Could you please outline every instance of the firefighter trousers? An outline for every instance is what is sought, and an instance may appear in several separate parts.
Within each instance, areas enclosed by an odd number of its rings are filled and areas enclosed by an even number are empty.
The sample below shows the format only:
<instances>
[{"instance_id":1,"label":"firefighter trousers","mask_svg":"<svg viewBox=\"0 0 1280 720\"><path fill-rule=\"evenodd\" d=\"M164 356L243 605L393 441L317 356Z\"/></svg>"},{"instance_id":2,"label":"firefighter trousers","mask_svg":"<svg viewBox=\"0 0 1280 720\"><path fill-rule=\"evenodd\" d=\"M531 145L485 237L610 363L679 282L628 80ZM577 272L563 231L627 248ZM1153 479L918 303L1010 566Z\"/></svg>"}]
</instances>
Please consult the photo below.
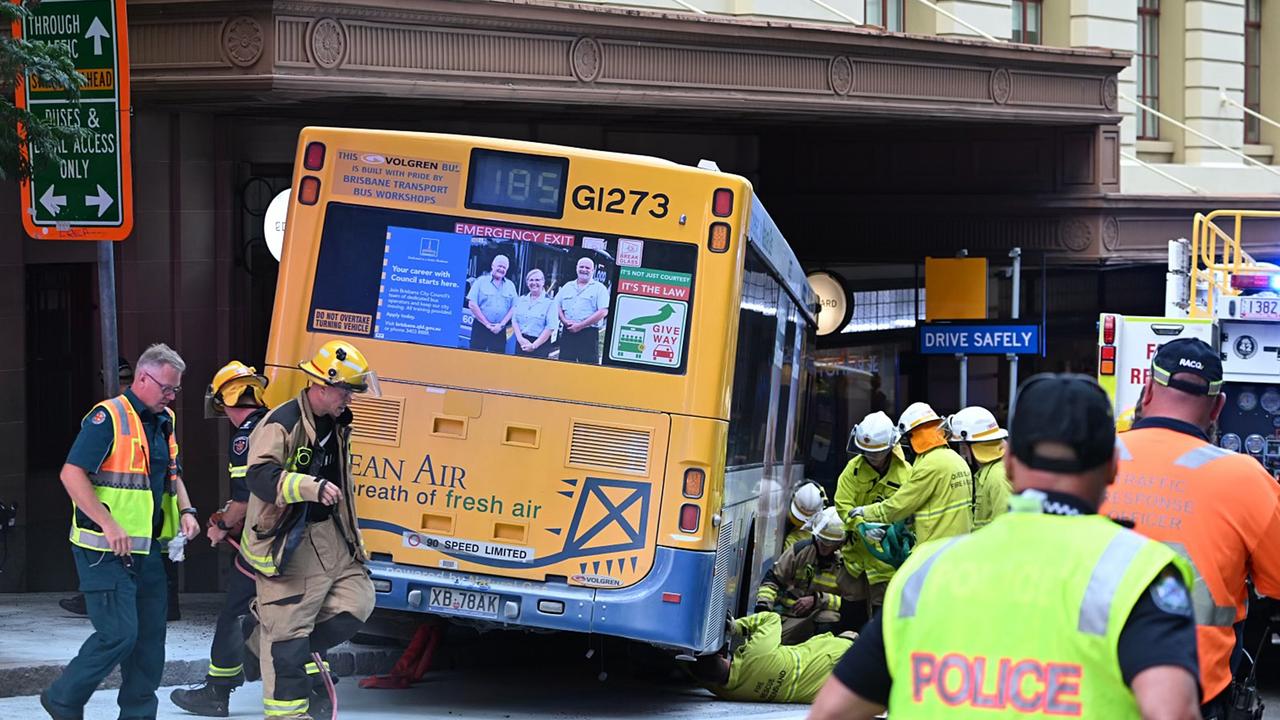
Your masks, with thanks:
<instances>
[{"instance_id":1,"label":"firefighter trousers","mask_svg":"<svg viewBox=\"0 0 1280 720\"><path fill-rule=\"evenodd\" d=\"M374 590L366 569L356 558L333 518L307 525L297 547L278 576L257 578L257 614L260 624L260 657L264 698L264 715L269 718L307 718L311 683L305 670L312 652L323 652L355 635L371 613L374 605Z\"/></svg>"},{"instance_id":2,"label":"firefighter trousers","mask_svg":"<svg viewBox=\"0 0 1280 720\"><path fill-rule=\"evenodd\" d=\"M210 660L207 676L207 683L237 687L244 682L243 668L245 639L250 628L243 624L241 618L250 614L250 606L257 592L255 580L245 574L237 553L232 555L228 587L223 607L217 619L214 636L210 651Z\"/></svg>"}]
</instances>

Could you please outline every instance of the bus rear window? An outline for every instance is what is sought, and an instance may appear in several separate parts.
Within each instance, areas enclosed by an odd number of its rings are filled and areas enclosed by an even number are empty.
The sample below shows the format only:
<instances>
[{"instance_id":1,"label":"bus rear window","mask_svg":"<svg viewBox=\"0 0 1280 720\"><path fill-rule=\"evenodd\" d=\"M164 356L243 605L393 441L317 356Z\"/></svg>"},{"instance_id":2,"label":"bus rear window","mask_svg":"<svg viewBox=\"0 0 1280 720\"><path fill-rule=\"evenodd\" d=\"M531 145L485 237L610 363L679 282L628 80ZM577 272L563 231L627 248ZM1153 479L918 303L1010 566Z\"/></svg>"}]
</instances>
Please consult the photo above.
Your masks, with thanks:
<instances>
[{"instance_id":1,"label":"bus rear window","mask_svg":"<svg viewBox=\"0 0 1280 720\"><path fill-rule=\"evenodd\" d=\"M310 331L360 336L389 341L505 354L544 360L566 361L676 373L685 372L698 247L691 244L353 205L331 203L327 206L307 325Z\"/></svg>"}]
</instances>

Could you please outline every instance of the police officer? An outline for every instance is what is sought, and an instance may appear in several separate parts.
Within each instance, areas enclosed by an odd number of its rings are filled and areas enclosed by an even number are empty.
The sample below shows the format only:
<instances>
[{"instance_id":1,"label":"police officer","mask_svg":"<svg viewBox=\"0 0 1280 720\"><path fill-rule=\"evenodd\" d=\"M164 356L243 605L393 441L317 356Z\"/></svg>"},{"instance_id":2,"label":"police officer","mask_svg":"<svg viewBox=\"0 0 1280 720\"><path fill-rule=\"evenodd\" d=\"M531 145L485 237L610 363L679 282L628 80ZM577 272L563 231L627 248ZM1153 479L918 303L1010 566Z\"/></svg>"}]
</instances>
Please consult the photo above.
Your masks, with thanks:
<instances>
[{"instance_id":1,"label":"police officer","mask_svg":"<svg viewBox=\"0 0 1280 720\"><path fill-rule=\"evenodd\" d=\"M847 518L855 508L874 504L892 497L910 477L912 469L898 444L899 433L891 419L884 412L872 412L854 427L850 434L846 450L852 457L837 480L835 505L841 516ZM868 600L867 616L883 603L885 589L895 569L874 556L859 536L854 536L841 548L847 572L864 586ZM857 518L848 529L855 530Z\"/></svg>"},{"instance_id":2,"label":"police officer","mask_svg":"<svg viewBox=\"0 0 1280 720\"><path fill-rule=\"evenodd\" d=\"M768 572L758 591L755 609L759 612L777 609L782 616L781 643L788 645L799 643L815 634L836 627L853 627L866 617L858 602L865 602L865 592L846 571L839 551L846 538L844 524L835 508L825 508L813 522L814 534L811 539L798 542L780 556ZM854 619L845 621L851 612Z\"/></svg>"},{"instance_id":3,"label":"police officer","mask_svg":"<svg viewBox=\"0 0 1280 720\"><path fill-rule=\"evenodd\" d=\"M826 499L825 492L821 486L813 482L805 482L798 487L793 495L789 513L789 530L784 539L783 550L788 550L798 542L812 538L812 526L811 522L823 509Z\"/></svg>"},{"instance_id":4,"label":"police officer","mask_svg":"<svg viewBox=\"0 0 1280 720\"><path fill-rule=\"evenodd\" d=\"M199 535L199 525L181 476L174 415L169 406L177 397L185 364L178 354L162 343L150 346L138 360L135 382L120 395L97 404L85 418L60 475L73 504L70 542L87 608L95 630L53 685L40 696L42 707L56 720L80 720L89 697L113 668L120 665L122 681L118 696L121 719L156 718L158 689L164 665L165 622L168 590L161 556L168 542L181 530L187 540Z\"/></svg>"},{"instance_id":5,"label":"police officer","mask_svg":"<svg viewBox=\"0 0 1280 720\"><path fill-rule=\"evenodd\" d=\"M352 415L347 406L355 392L378 394L377 380L363 354L348 341L336 340L325 343L313 358L298 364L311 383L296 398L273 409L258 424L250 436L248 484L251 491L240 554L258 574L256 612L261 625L261 661L265 715L274 718L310 719L312 684L303 670L308 658L352 637L372 612L375 594L364 564L367 560L356 519L349 447Z\"/></svg>"},{"instance_id":6,"label":"police officer","mask_svg":"<svg viewBox=\"0 0 1280 720\"><path fill-rule=\"evenodd\" d=\"M490 272L478 277L473 281L467 300L473 319L471 330L470 349L502 353L506 350L506 336L505 327L511 318L517 297L515 285L506 276L510 264L507 256L499 254L492 260Z\"/></svg>"},{"instance_id":7,"label":"police officer","mask_svg":"<svg viewBox=\"0 0 1280 720\"><path fill-rule=\"evenodd\" d=\"M1189 592L1191 568L1169 548L1122 527L1094 511L1116 472L1114 420L1109 399L1091 378L1073 375L1039 375L1021 387L1012 417L1008 471L1017 492L1010 509L980 532L918 546L890 583L883 612L871 620L815 701L810 719L870 719L887 707L891 718L1069 716L1115 720L1145 718L1188 720L1199 717L1194 631Z\"/></svg>"},{"instance_id":8,"label":"police officer","mask_svg":"<svg viewBox=\"0 0 1280 720\"><path fill-rule=\"evenodd\" d=\"M945 434L941 428L942 420L927 403L917 402L907 407L899 420L898 429L909 441L916 455L911 467L910 477L893 495L882 501L857 507L848 513L849 522L855 522L860 517L871 523L886 525L913 517L915 535L919 543L969 532L972 528L973 481L968 467L960 456L947 446ZM878 527L867 531L867 538L877 541L884 537L886 527Z\"/></svg>"},{"instance_id":9,"label":"police officer","mask_svg":"<svg viewBox=\"0 0 1280 720\"><path fill-rule=\"evenodd\" d=\"M837 636L824 632L795 645L786 645L782 640L782 621L776 613L762 612L733 621L731 628L730 650L728 658L718 653L699 657L691 672L708 690L722 699L747 702L810 703L826 681L835 665L851 646L858 635L850 631Z\"/></svg>"},{"instance_id":10,"label":"police officer","mask_svg":"<svg viewBox=\"0 0 1280 720\"><path fill-rule=\"evenodd\" d=\"M1109 490L1102 512L1118 519L1133 521L1135 531L1170 545L1194 564L1195 578L1192 595L1196 617L1201 680L1206 700L1202 715L1208 720L1226 717L1232 674L1231 664L1248 610L1249 578L1260 595L1280 597L1280 487L1256 459L1214 446L1205 431L1215 422L1227 398L1221 391L1223 372L1220 355L1199 339L1176 339L1162 346L1153 358L1151 376L1142 391L1137 422L1120 437L1120 461L1116 484Z\"/></svg>"},{"instance_id":11,"label":"police officer","mask_svg":"<svg viewBox=\"0 0 1280 720\"><path fill-rule=\"evenodd\" d=\"M972 405L947 418L946 424L950 441L971 469L974 485L974 529L985 527L996 516L1006 511L1011 490L1004 468L1003 458L1007 431L999 427L998 423L990 411L982 407Z\"/></svg>"},{"instance_id":12,"label":"police officer","mask_svg":"<svg viewBox=\"0 0 1280 720\"><path fill-rule=\"evenodd\" d=\"M231 497L222 510L210 517L208 532L211 544L216 545L229 536L235 538L242 528L250 493L246 482L249 438L251 432L267 411L263 397L268 379L239 361L232 361L217 371L206 393L206 415L227 418L233 428L228 451ZM251 570L234 553L231 557L227 596L217 620L205 684L195 688L174 690L170 697L174 704L193 714L212 717L227 717L229 694L244 683L245 677L243 662L244 639L241 617L249 614L250 604L256 594L256 584Z\"/></svg>"}]
</instances>

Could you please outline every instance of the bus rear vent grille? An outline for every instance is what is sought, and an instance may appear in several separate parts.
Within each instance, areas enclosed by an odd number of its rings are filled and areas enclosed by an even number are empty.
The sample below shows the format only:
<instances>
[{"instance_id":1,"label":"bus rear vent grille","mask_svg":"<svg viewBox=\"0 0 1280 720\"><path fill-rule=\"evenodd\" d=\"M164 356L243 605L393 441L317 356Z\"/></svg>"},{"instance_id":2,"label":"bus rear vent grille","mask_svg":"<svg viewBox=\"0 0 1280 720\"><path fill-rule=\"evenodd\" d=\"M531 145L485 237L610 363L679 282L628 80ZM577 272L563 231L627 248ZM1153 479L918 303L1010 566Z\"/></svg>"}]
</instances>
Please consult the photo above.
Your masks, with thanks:
<instances>
[{"instance_id":1,"label":"bus rear vent grille","mask_svg":"<svg viewBox=\"0 0 1280 720\"><path fill-rule=\"evenodd\" d=\"M726 585L727 577L731 571L731 561L736 558L733 546L732 521L726 521L720 526L717 543L717 558L710 592L709 605L704 628L703 650L719 648L723 638L717 634L724 632L724 620L726 616ZM744 568L744 574L748 569Z\"/></svg>"},{"instance_id":2,"label":"bus rear vent grille","mask_svg":"<svg viewBox=\"0 0 1280 720\"><path fill-rule=\"evenodd\" d=\"M401 432L405 399L396 397L362 397L357 395L352 397L349 407L353 414L352 431L353 439L368 443L393 446L399 446L401 442Z\"/></svg>"},{"instance_id":3,"label":"bus rear vent grille","mask_svg":"<svg viewBox=\"0 0 1280 720\"><path fill-rule=\"evenodd\" d=\"M575 466L585 466L605 468L620 472L644 476L649 475L649 460L652 437L651 431L639 429L623 428L579 422L573 422L568 464Z\"/></svg>"}]
</instances>

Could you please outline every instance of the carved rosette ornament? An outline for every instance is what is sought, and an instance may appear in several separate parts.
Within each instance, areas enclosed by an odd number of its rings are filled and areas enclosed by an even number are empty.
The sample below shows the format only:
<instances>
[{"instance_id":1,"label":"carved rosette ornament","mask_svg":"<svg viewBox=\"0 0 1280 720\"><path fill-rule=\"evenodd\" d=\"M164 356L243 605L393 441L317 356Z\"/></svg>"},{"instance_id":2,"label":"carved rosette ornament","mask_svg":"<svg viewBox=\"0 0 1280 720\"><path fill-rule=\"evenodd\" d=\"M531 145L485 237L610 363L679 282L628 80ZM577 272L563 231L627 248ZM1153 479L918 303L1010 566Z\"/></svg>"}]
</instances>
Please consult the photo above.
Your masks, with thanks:
<instances>
[{"instance_id":1,"label":"carved rosette ornament","mask_svg":"<svg viewBox=\"0 0 1280 720\"><path fill-rule=\"evenodd\" d=\"M1104 219L1101 231L1101 238L1104 249L1109 252L1113 252L1118 249L1119 233L1117 217L1109 216Z\"/></svg>"},{"instance_id":2,"label":"carved rosette ornament","mask_svg":"<svg viewBox=\"0 0 1280 720\"><path fill-rule=\"evenodd\" d=\"M1117 110L1118 90L1117 78L1114 76L1108 76L1104 81L1102 85L1102 103L1107 110Z\"/></svg>"},{"instance_id":3,"label":"carved rosette ornament","mask_svg":"<svg viewBox=\"0 0 1280 720\"><path fill-rule=\"evenodd\" d=\"M247 67L252 65L261 57L264 47L264 35L260 24L252 18L247 16L238 16L228 21L224 26L222 39L225 51L230 62L239 67Z\"/></svg>"},{"instance_id":4,"label":"carved rosette ornament","mask_svg":"<svg viewBox=\"0 0 1280 720\"><path fill-rule=\"evenodd\" d=\"M589 37L584 37L577 40L571 48L571 62L573 73L578 80L584 82L593 82L599 77L603 62L603 51L598 41Z\"/></svg>"},{"instance_id":5,"label":"carved rosette ornament","mask_svg":"<svg viewBox=\"0 0 1280 720\"><path fill-rule=\"evenodd\" d=\"M845 96L853 89L853 68L847 57L837 56L831 62L829 68L829 82L832 90L836 95Z\"/></svg>"},{"instance_id":6,"label":"carved rosette ornament","mask_svg":"<svg viewBox=\"0 0 1280 720\"><path fill-rule=\"evenodd\" d=\"M331 18L323 18L316 21L312 26L310 33L310 50L313 61L321 67L329 69L337 67L341 62L345 54L347 41L344 29L337 21Z\"/></svg>"},{"instance_id":7,"label":"carved rosette ornament","mask_svg":"<svg viewBox=\"0 0 1280 720\"><path fill-rule=\"evenodd\" d=\"M1009 71L1004 68L998 68L992 73L990 83L990 89L992 98L995 103L1001 105L1006 104L1011 95L1011 77Z\"/></svg>"},{"instance_id":8,"label":"carved rosette ornament","mask_svg":"<svg viewBox=\"0 0 1280 720\"><path fill-rule=\"evenodd\" d=\"M1078 217L1070 217L1062 220L1059 226L1059 241L1062 246L1073 252L1082 252L1088 249L1092 242L1092 231L1087 221Z\"/></svg>"}]
</instances>

